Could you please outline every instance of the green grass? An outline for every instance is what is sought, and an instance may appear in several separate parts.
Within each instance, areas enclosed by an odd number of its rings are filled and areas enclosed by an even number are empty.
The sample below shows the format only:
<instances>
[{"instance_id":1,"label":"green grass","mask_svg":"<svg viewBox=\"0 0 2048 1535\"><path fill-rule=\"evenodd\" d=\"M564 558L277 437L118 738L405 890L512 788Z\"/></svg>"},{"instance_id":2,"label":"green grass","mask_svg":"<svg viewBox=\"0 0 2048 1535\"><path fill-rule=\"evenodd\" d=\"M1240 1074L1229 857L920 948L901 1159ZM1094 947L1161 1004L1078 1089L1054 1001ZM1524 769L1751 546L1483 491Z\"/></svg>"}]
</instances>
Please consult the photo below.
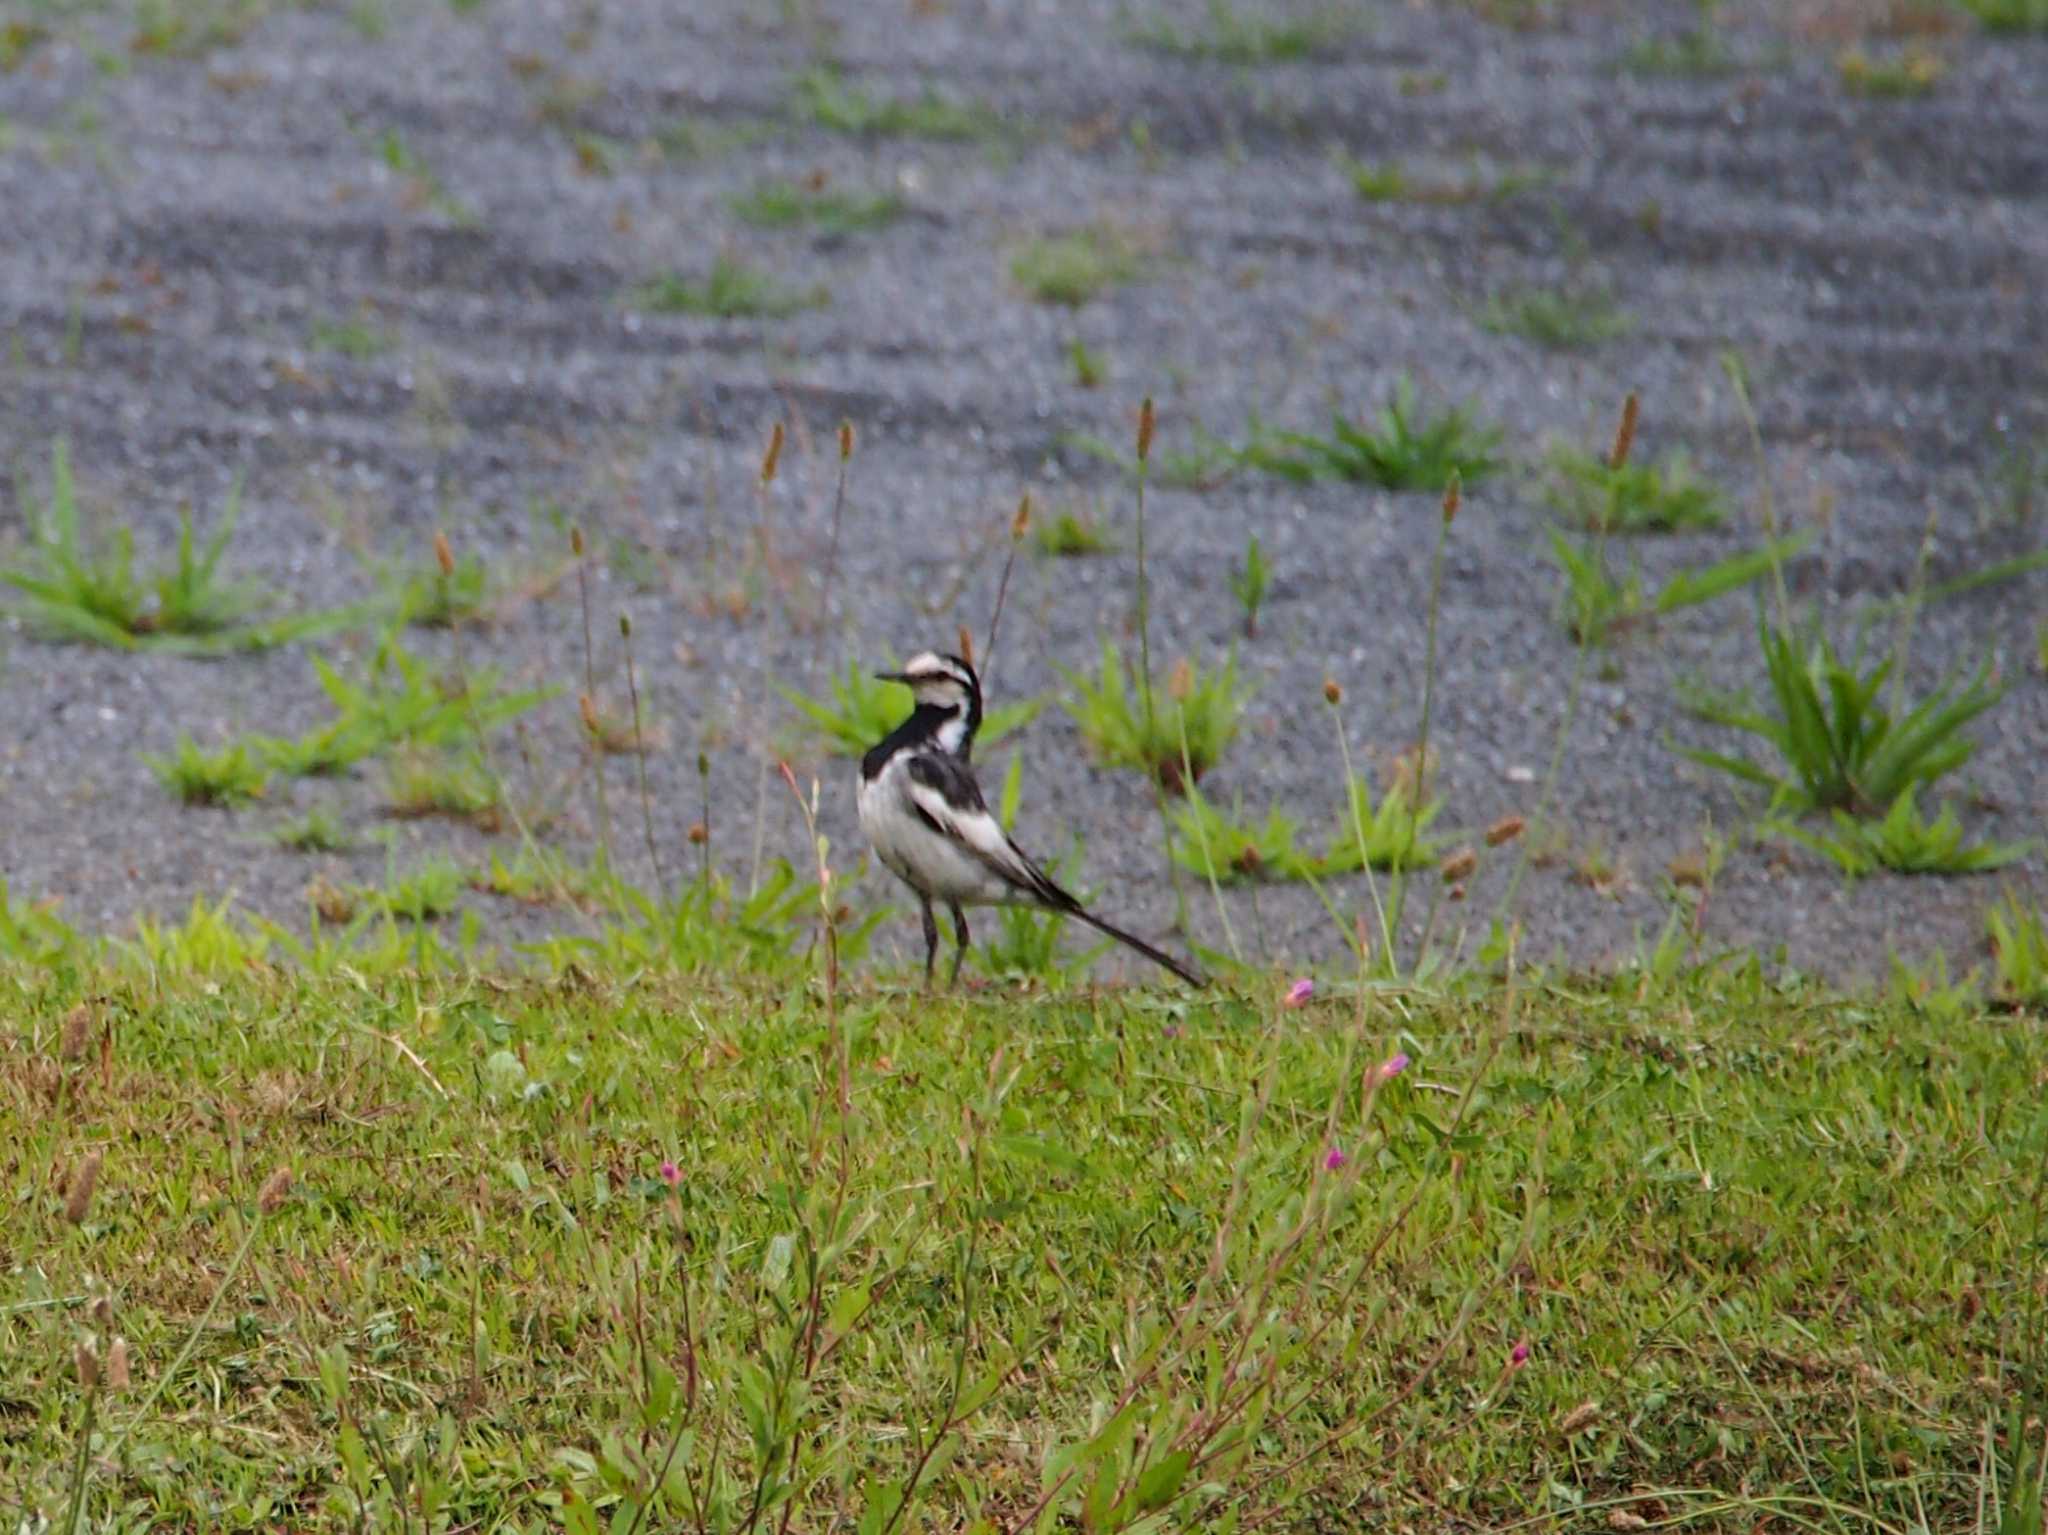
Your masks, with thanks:
<instances>
[{"instance_id":1,"label":"green grass","mask_svg":"<svg viewBox=\"0 0 2048 1535\"><path fill-rule=\"evenodd\" d=\"M1184 659L1164 677L1153 677L1149 709L1146 684L1106 638L1097 675L1064 673L1078 695L1063 704L1093 751L1107 764L1135 768L1156 779L1167 792L1179 795L1213 768L1235 736L1251 691L1239 682L1234 650L1218 670L1204 670Z\"/></svg>"},{"instance_id":2,"label":"green grass","mask_svg":"<svg viewBox=\"0 0 2048 1535\"><path fill-rule=\"evenodd\" d=\"M1633 560L1626 577L1617 578L1610 569L1605 537L1574 539L1553 528L1549 535L1550 552L1562 578L1559 605L1564 627L1577 644L1599 646L1664 616L1726 596L1754 583L1806 547L1811 534L1799 534L1760 545L1704 566L1681 568L1653 593L1647 588Z\"/></svg>"},{"instance_id":3,"label":"green grass","mask_svg":"<svg viewBox=\"0 0 2048 1535\"><path fill-rule=\"evenodd\" d=\"M348 675L318 655L310 658L319 685L333 711L330 719L297 738L257 736L250 739L267 763L289 777L316 777L337 774L400 745L434 748L473 739L479 730L487 735L553 696L560 689L507 690L492 669L477 669L458 676L442 672L405 649L394 636L387 636L358 677Z\"/></svg>"},{"instance_id":4,"label":"green grass","mask_svg":"<svg viewBox=\"0 0 2048 1535\"><path fill-rule=\"evenodd\" d=\"M1014 136L1021 128L984 102L958 102L929 89L915 97L879 97L847 81L835 67L815 67L799 73L793 81L788 108L791 118L827 131L863 138L904 138L943 141L987 141Z\"/></svg>"},{"instance_id":5,"label":"green grass","mask_svg":"<svg viewBox=\"0 0 2048 1535\"><path fill-rule=\"evenodd\" d=\"M203 750L189 735L180 735L175 751L167 756L146 756L144 760L158 781L184 805L230 808L262 798L268 786L269 770L260 753L240 741L213 752Z\"/></svg>"},{"instance_id":6,"label":"green grass","mask_svg":"<svg viewBox=\"0 0 2048 1535\"><path fill-rule=\"evenodd\" d=\"M1700 477L1684 450L1673 449L1657 462L1630 461L1616 469L1604 458L1560 445L1548 457L1553 479L1543 488L1547 500L1568 522L1588 530L1622 534L1664 533L1718 528L1725 521L1725 499L1718 486Z\"/></svg>"},{"instance_id":7,"label":"green grass","mask_svg":"<svg viewBox=\"0 0 2048 1535\"><path fill-rule=\"evenodd\" d=\"M1468 486L1498 471L1505 463L1497 454L1504 435L1499 429L1481 424L1466 406L1457 406L1433 417L1420 412L1413 383L1403 376L1372 424L1335 415L1329 437L1293 432L1264 433L1255 429L1240 457L1248 465L1298 481L1333 478L1376 485L1386 489L1442 492L1454 473Z\"/></svg>"},{"instance_id":8,"label":"green grass","mask_svg":"<svg viewBox=\"0 0 2048 1535\"><path fill-rule=\"evenodd\" d=\"M1953 676L1917 702L1884 697L1897 660L1896 655L1866 666L1857 657L1843 658L1825 634L1799 635L1769 624L1759 615L1758 637L1773 707L1769 714L1736 702L1702 710L1710 721L1748 734L1773 750L1772 766L1718 752L1686 751L1693 760L1769 790L1773 809L1793 814L1840 809L1858 817L1887 814L1915 786L1931 783L1961 767L1976 750L1966 727L2003 698L2007 684L1993 680L1989 660L1968 680Z\"/></svg>"},{"instance_id":9,"label":"green grass","mask_svg":"<svg viewBox=\"0 0 2048 1535\"><path fill-rule=\"evenodd\" d=\"M120 524L101 548L88 535L80 511L66 442L54 444L49 494L40 508L26 486L20 492L32 536L28 563L0 570L0 582L21 594L10 609L39 631L52 637L128 650L152 649L194 654L220 654L271 647L357 624L367 616L367 607L315 611L277 620L261 617L283 600L265 589L224 577L221 568L239 516L240 484L231 490L211 535L201 543L188 507L179 511L179 533L170 564L154 570L138 570L132 529Z\"/></svg>"},{"instance_id":10,"label":"green grass","mask_svg":"<svg viewBox=\"0 0 2048 1535\"><path fill-rule=\"evenodd\" d=\"M1228 0L1209 0L1204 26L1186 26L1164 16L1153 16L1126 28L1125 37L1133 44L1180 59L1215 62L1241 67L1306 60L1331 54L1353 35L1356 22L1335 6L1302 16L1277 19L1242 13Z\"/></svg>"},{"instance_id":11,"label":"green grass","mask_svg":"<svg viewBox=\"0 0 2048 1535\"><path fill-rule=\"evenodd\" d=\"M314 319L309 330L309 343L314 350L334 353L355 360L368 360L387 354L397 346L398 338L391 332L375 325L366 318L359 317L338 321Z\"/></svg>"},{"instance_id":12,"label":"green grass","mask_svg":"<svg viewBox=\"0 0 2048 1535\"><path fill-rule=\"evenodd\" d=\"M791 289L732 255L720 254L703 277L695 278L672 272L657 275L631 291L628 302L654 313L686 314L720 318L780 318L828 302L829 295L823 288Z\"/></svg>"},{"instance_id":13,"label":"green grass","mask_svg":"<svg viewBox=\"0 0 2048 1535\"><path fill-rule=\"evenodd\" d=\"M1554 977L1509 995L1412 989L1279 1008L1284 977L1211 998L1108 992L927 1002L859 987L832 1011L789 969L713 982L596 966L528 980L253 964L214 910L178 928L144 932L114 962L4 971L0 1131L21 1174L0 1298L0 1471L27 1526L64 1528L77 1472L85 1529L117 1517L161 1528L573 1529L696 1529L698 1500L715 1497L740 1529L756 1502L786 1499L794 1528L880 1528L899 1493L919 1528L1015 1529L1043 1497L1051 1529L1636 1527L1615 1514L1702 1530L1796 1528L1991 1531L1977 1511L2010 1503L2028 1453L2004 1428L2042 1354L2036 1267L2048 1041L2038 1029L1767 986L1742 962L1663 984ZM84 1390L74 1355L122 1338L133 1384ZM394 956L438 940L408 923L389 938Z\"/></svg>"},{"instance_id":14,"label":"green grass","mask_svg":"<svg viewBox=\"0 0 2048 1535\"><path fill-rule=\"evenodd\" d=\"M1144 261L1137 245L1125 233L1099 223L1058 235L1032 239L1013 252L1009 270L1016 284L1038 302L1071 307L1086 305L1107 289L1137 280L1144 272Z\"/></svg>"},{"instance_id":15,"label":"green grass","mask_svg":"<svg viewBox=\"0 0 2048 1535\"><path fill-rule=\"evenodd\" d=\"M1905 874L1956 875L1988 872L2022 859L2033 851L2035 843L1969 843L1952 804L1945 804L1931 823L1917 808L1917 784L1908 784L1882 818L1859 818L1839 809L1832 812L1828 827L1809 830L1789 821L1773 822L1770 830L1828 857L1850 880L1882 870Z\"/></svg>"},{"instance_id":16,"label":"green grass","mask_svg":"<svg viewBox=\"0 0 2048 1535\"><path fill-rule=\"evenodd\" d=\"M908 207L902 197L894 193L863 195L810 187L789 179L757 181L748 191L733 198L730 205L741 221L763 228L807 227L829 237L881 228L901 217Z\"/></svg>"},{"instance_id":17,"label":"green grass","mask_svg":"<svg viewBox=\"0 0 2048 1535\"><path fill-rule=\"evenodd\" d=\"M1633 320L1605 294L1592 289L1521 287L1490 297L1479 313L1478 324L1490 334L1520 336L1550 350L1586 350L1623 336L1633 327Z\"/></svg>"},{"instance_id":18,"label":"green grass","mask_svg":"<svg viewBox=\"0 0 2048 1535\"><path fill-rule=\"evenodd\" d=\"M1961 0L1962 5L1989 31L1996 33L2048 32L2048 0Z\"/></svg>"},{"instance_id":19,"label":"green grass","mask_svg":"<svg viewBox=\"0 0 2048 1535\"><path fill-rule=\"evenodd\" d=\"M1040 554L1057 558L1089 557L1110 552L1115 546L1102 528L1099 512L1085 515L1067 509L1036 524L1033 531L1034 545Z\"/></svg>"},{"instance_id":20,"label":"green grass","mask_svg":"<svg viewBox=\"0 0 2048 1535\"><path fill-rule=\"evenodd\" d=\"M1894 55L1875 56L1853 46L1836 57L1837 73L1845 89L1854 95L1882 99L1917 99L1933 93L1948 70L1941 56L1920 45L1909 45Z\"/></svg>"},{"instance_id":21,"label":"green grass","mask_svg":"<svg viewBox=\"0 0 2048 1535\"><path fill-rule=\"evenodd\" d=\"M1362 779L1353 779L1349 800L1323 853L1314 853L1300 842L1300 823L1277 806L1270 806L1262 823L1245 820L1240 803L1227 815L1197 795L1173 812L1178 834L1172 852L1183 867L1224 884L1252 881L1321 880L1370 868L1382 872L1410 871L1430 866L1442 856L1443 840L1429 835L1429 827L1443 809L1439 799L1417 808L1412 790L1393 785L1376 803L1370 788Z\"/></svg>"}]
</instances>

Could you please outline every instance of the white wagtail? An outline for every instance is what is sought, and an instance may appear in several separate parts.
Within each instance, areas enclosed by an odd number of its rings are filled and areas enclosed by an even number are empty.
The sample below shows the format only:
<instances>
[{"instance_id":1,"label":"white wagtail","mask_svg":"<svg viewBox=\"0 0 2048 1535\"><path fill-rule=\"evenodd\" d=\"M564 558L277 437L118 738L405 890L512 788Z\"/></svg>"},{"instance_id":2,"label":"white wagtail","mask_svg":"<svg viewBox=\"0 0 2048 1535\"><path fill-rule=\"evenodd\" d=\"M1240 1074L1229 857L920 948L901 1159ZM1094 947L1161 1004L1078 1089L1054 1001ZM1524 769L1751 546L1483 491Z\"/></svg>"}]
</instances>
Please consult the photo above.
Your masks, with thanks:
<instances>
[{"instance_id":1,"label":"white wagtail","mask_svg":"<svg viewBox=\"0 0 2048 1535\"><path fill-rule=\"evenodd\" d=\"M959 656L925 652L914 657L900 673L876 673L879 678L910 686L916 706L907 720L863 756L858 794L859 822L882 862L918 895L927 949L927 986L931 984L938 942L933 900L946 902L954 922L958 944L948 985L955 983L970 940L963 906L1026 904L1070 916L1123 943L1196 987L1205 983L1198 971L1086 910L1018 848L986 806L971 765L972 742L982 719L982 695L974 669Z\"/></svg>"}]
</instances>

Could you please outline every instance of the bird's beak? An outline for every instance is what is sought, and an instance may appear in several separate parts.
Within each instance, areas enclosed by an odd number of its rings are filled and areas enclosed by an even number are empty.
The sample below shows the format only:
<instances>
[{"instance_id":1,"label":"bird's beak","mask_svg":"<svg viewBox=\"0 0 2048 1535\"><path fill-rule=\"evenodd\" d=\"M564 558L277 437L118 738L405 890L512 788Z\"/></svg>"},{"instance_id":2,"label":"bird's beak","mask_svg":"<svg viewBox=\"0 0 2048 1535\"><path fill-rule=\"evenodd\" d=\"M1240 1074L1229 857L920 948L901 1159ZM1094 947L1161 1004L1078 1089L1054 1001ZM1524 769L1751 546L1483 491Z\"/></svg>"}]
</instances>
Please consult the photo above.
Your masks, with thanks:
<instances>
[{"instance_id":1,"label":"bird's beak","mask_svg":"<svg viewBox=\"0 0 2048 1535\"><path fill-rule=\"evenodd\" d=\"M909 685L909 679L907 674L898 672L878 671L873 674L876 679L900 684Z\"/></svg>"}]
</instances>

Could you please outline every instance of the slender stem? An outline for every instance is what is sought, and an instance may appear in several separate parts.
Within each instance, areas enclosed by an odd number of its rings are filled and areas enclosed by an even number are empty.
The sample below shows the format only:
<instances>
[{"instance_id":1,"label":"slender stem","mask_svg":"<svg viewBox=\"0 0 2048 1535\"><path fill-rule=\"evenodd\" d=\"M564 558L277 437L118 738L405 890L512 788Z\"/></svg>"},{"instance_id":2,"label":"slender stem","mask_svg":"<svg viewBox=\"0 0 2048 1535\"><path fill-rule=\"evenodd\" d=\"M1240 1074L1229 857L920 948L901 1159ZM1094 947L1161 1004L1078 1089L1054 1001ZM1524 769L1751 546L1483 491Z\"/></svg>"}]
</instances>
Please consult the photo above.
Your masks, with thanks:
<instances>
[{"instance_id":1,"label":"slender stem","mask_svg":"<svg viewBox=\"0 0 2048 1535\"><path fill-rule=\"evenodd\" d=\"M1180 739L1182 763L1187 796L1195 808L1195 829L1204 867L1220 922L1234 959L1242 967L1244 959L1220 892L1220 884L1201 815L1201 802L1194 782L1183 714L1180 720Z\"/></svg>"},{"instance_id":2,"label":"slender stem","mask_svg":"<svg viewBox=\"0 0 2048 1535\"><path fill-rule=\"evenodd\" d=\"M594 717L597 699L594 677L594 649L592 639L587 571L587 557L582 533L580 527L572 532L572 546L576 564L583 638L585 680L584 697ZM611 842L611 823L601 746L591 725L586 721L586 742L594 772L600 819L600 847L605 860L609 862Z\"/></svg>"},{"instance_id":3,"label":"slender stem","mask_svg":"<svg viewBox=\"0 0 2048 1535\"><path fill-rule=\"evenodd\" d=\"M100 1384L96 1379L87 1393L72 1477L72 1494L65 1527L67 1535L76 1535L83 1517L91 1438L96 1421ZM29 1527L29 1522L25 1521L23 1528Z\"/></svg>"},{"instance_id":4,"label":"slender stem","mask_svg":"<svg viewBox=\"0 0 2048 1535\"><path fill-rule=\"evenodd\" d=\"M1390 976L1396 975L1392 930L1380 894L1362 818L1362 787L1355 777L1349 752L1347 733L1339 706L1332 704L1332 711L1335 722L1348 804L1361 861L1361 869L1366 878L1380 929L1383 959ZM1362 975L1365 957L1361 953Z\"/></svg>"},{"instance_id":5,"label":"slender stem","mask_svg":"<svg viewBox=\"0 0 2048 1535\"><path fill-rule=\"evenodd\" d=\"M658 853L652 817L646 765L646 747L642 731L642 720L633 655L630 620L623 612L620 617L620 625L632 713L633 736L645 838L657 889L665 889L665 882Z\"/></svg>"}]
</instances>

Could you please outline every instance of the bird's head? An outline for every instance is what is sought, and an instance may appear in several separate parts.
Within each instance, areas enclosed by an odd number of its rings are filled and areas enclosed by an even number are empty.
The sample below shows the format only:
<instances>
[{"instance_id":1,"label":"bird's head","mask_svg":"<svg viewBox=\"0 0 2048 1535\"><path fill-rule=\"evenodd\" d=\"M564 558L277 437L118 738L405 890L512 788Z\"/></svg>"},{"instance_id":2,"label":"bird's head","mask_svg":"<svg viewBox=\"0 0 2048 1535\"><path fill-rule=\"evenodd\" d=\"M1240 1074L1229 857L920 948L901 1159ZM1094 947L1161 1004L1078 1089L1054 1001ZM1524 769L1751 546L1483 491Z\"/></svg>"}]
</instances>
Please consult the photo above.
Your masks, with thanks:
<instances>
[{"instance_id":1,"label":"bird's head","mask_svg":"<svg viewBox=\"0 0 2048 1535\"><path fill-rule=\"evenodd\" d=\"M910 688L919 707L958 713L979 702L980 690L974 670L966 661L958 656L927 651L912 657L900 672L877 672L878 679L902 683Z\"/></svg>"}]
</instances>

